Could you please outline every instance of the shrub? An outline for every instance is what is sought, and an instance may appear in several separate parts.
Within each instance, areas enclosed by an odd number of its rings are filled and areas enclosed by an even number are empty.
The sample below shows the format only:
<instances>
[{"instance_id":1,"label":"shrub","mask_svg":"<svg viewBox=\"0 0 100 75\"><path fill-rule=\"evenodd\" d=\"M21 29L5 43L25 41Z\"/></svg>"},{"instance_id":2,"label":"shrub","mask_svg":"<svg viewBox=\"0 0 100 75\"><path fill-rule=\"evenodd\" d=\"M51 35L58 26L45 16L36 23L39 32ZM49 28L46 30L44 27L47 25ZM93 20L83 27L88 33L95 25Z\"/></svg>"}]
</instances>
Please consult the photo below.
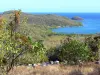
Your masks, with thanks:
<instances>
[{"instance_id":1,"label":"shrub","mask_svg":"<svg viewBox=\"0 0 100 75\"><path fill-rule=\"evenodd\" d=\"M100 59L99 58L100 49L99 51L100 48L100 41L98 37L96 36L94 37L89 37L85 39L85 44L87 44L91 51L91 59L92 61Z\"/></svg>"},{"instance_id":2,"label":"shrub","mask_svg":"<svg viewBox=\"0 0 100 75\"><path fill-rule=\"evenodd\" d=\"M20 41L14 37L18 34L17 33L16 30L19 24L19 18L20 14L19 16L19 11L15 11L15 12L12 16L14 17L12 17L10 22L9 23L9 24L4 21L6 20L2 20L0 24L1 26L2 24L2 29L0 31L0 69L4 71L3 72L7 74L8 75L8 73L13 67L17 62L16 61L21 55L27 51L28 51L28 44L26 43L22 43L22 41Z\"/></svg>"},{"instance_id":3,"label":"shrub","mask_svg":"<svg viewBox=\"0 0 100 75\"><path fill-rule=\"evenodd\" d=\"M63 44L59 50L59 52L58 56L61 61L67 61L69 65L70 64L78 64L79 62L79 60L84 61L88 61L90 58L91 52L87 45L86 46L83 42L75 41L77 40L72 40L68 42Z\"/></svg>"},{"instance_id":4,"label":"shrub","mask_svg":"<svg viewBox=\"0 0 100 75\"><path fill-rule=\"evenodd\" d=\"M20 63L23 64L29 64L30 62L30 64L43 62L48 61L48 59L46 55L46 51L47 52L42 42L43 41L40 41L32 42L30 38L31 48L29 52L28 50L27 54L26 52L22 58L20 58Z\"/></svg>"}]
</instances>

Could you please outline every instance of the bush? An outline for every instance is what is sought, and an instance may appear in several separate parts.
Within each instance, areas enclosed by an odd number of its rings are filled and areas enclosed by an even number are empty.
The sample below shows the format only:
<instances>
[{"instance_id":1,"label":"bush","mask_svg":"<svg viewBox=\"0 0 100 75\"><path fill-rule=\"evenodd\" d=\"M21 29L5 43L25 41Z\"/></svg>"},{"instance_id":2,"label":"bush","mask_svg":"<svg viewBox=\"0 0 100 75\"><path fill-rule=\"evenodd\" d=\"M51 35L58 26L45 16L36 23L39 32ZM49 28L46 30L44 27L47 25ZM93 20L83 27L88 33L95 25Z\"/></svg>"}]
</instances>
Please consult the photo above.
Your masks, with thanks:
<instances>
[{"instance_id":1,"label":"bush","mask_svg":"<svg viewBox=\"0 0 100 75\"><path fill-rule=\"evenodd\" d=\"M59 50L59 52L58 56L61 61L67 61L68 64L78 64L80 59L81 62L82 61L88 61L90 58L91 52L87 45L86 46L83 42L75 41L77 40L72 40L68 42L63 44Z\"/></svg>"},{"instance_id":2,"label":"bush","mask_svg":"<svg viewBox=\"0 0 100 75\"><path fill-rule=\"evenodd\" d=\"M32 45L31 46L32 48L30 50L30 52L29 50L26 54L25 53L23 57L19 59L21 61L18 63L24 64L28 64L39 63L43 62L48 61L48 59L46 55L46 51L47 52L42 42L43 41L39 41L35 42L30 41Z\"/></svg>"},{"instance_id":3,"label":"bush","mask_svg":"<svg viewBox=\"0 0 100 75\"><path fill-rule=\"evenodd\" d=\"M95 37L89 37L85 39L85 44L87 44L91 51L91 59L92 61L97 60L99 60L99 55L100 43L99 39L96 35Z\"/></svg>"}]
</instances>

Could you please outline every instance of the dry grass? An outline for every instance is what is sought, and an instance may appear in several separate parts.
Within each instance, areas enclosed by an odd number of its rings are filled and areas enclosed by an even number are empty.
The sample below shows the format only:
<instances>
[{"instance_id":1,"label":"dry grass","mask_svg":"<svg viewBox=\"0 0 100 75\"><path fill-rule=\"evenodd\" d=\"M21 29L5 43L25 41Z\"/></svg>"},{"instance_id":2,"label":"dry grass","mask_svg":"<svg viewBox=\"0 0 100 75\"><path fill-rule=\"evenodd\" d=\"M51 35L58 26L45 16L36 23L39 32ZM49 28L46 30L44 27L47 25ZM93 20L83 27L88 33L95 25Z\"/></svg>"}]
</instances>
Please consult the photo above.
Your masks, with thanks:
<instances>
[{"instance_id":1,"label":"dry grass","mask_svg":"<svg viewBox=\"0 0 100 75\"><path fill-rule=\"evenodd\" d=\"M91 64L93 65L89 64L88 65L84 65L81 67L77 66L79 65L74 66L70 66L56 65L51 65L43 67L39 66L35 68L26 66L22 66L14 67L14 69L10 71L9 75L100 75L100 65Z\"/></svg>"}]
</instances>

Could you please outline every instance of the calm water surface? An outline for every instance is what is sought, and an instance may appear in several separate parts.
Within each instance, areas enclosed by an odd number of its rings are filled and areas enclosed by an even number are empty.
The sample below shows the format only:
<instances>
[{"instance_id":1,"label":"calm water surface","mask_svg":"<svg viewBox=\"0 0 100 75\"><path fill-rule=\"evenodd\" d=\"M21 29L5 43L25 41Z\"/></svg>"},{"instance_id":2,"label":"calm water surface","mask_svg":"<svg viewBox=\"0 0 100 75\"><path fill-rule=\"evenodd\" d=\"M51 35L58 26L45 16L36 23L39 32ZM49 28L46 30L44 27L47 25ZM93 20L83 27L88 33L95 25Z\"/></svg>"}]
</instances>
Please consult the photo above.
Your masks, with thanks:
<instances>
[{"instance_id":1,"label":"calm water surface","mask_svg":"<svg viewBox=\"0 0 100 75\"><path fill-rule=\"evenodd\" d=\"M91 34L100 33L100 13L60 13L57 15L59 15L71 18L74 16L79 16L83 18L85 20L81 21L83 24L83 26L75 27L77 26L71 27L63 27L51 30L54 32L59 33L72 34L72 33L79 34Z\"/></svg>"}]
</instances>

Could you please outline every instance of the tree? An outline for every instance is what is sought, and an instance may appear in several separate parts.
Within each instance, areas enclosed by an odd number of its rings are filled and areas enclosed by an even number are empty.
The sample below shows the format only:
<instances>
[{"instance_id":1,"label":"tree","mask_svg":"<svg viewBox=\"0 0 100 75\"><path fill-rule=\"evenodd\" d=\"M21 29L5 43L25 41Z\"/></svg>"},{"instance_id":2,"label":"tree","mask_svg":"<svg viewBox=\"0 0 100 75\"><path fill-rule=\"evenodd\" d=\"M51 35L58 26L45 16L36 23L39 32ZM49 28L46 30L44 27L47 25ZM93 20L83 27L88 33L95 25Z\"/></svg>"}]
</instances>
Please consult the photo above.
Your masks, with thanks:
<instances>
[{"instance_id":1,"label":"tree","mask_svg":"<svg viewBox=\"0 0 100 75\"><path fill-rule=\"evenodd\" d=\"M10 15L10 20L11 18L10 22L9 22L5 24L3 23L6 21L2 20L1 19L0 23L2 30L0 30L0 68L5 72L6 72L7 75L8 73L12 68L13 70L14 65L15 65L19 62L17 61L21 58L19 57L22 57L25 53L30 55L28 55L31 59L32 57L32 63L36 62L34 63L40 62L47 61L46 52L46 50L43 45L42 41L39 41L33 42L31 38L27 36L21 34L17 32L19 26L21 22L20 21L20 9L18 12L16 9L12 15L11 17ZM24 61L27 58L29 57L25 57Z\"/></svg>"},{"instance_id":2,"label":"tree","mask_svg":"<svg viewBox=\"0 0 100 75\"><path fill-rule=\"evenodd\" d=\"M23 44L23 40L22 40L19 38L16 39L16 37L18 37L23 36L15 31L17 30L17 29L20 22L19 17L20 19L20 11L18 11L16 10L13 15L14 16L9 17L12 19L9 24L5 25L7 24L4 24L4 20L2 19L1 18L0 24L2 28L2 30L0 30L0 65L1 69L5 71L7 75L8 73L11 69L12 69L15 64L15 61L24 53L30 49L29 46L28 42L24 42Z\"/></svg>"}]
</instances>

